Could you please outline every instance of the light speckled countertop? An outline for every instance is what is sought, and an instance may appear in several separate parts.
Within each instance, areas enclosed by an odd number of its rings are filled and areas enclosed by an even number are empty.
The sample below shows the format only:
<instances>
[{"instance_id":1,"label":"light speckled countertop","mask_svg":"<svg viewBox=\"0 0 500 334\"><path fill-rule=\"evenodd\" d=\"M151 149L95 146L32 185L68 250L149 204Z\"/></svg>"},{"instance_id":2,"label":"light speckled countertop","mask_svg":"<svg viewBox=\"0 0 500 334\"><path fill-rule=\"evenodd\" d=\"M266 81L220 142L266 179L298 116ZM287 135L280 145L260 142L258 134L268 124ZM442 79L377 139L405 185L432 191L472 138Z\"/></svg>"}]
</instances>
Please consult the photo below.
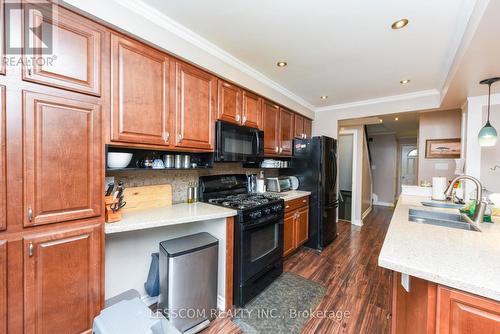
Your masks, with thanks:
<instances>
[{"instance_id":1,"label":"light speckled countertop","mask_svg":"<svg viewBox=\"0 0 500 334\"><path fill-rule=\"evenodd\" d=\"M382 247L378 260L379 266L454 288L496 300L500 302L500 221L495 217L496 224L484 223L479 226L482 232L468 231L408 221L408 211L410 207L423 207L420 202L428 201L429 197L402 195L398 202ZM457 209L426 208L425 209L456 212Z\"/></svg>"},{"instance_id":2,"label":"light speckled countertop","mask_svg":"<svg viewBox=\"0 0 500 334\"><path fill-rule=\"evenodd\" d=\"M282 198L286 201L287 201L303 197L308 196L312 193L308 191L296 190L290 190L292 191L288 191L279 193L271 192L267 192L267 194L278 196Z\"/></svg>"},{"instance_id":3,"label":"light speckled countertop","mask_svg":"<svg viewBox=\"0 0 500 334\"><path fill-rule=\"evenodd\" d=\"M167 226L223 218L234 216L238 213L234 210L200 202L191 204L183 203L168 207L124 213L121 220L117 222L105 224L105 233L109 234Z\"/></svg>"}]
</instances>

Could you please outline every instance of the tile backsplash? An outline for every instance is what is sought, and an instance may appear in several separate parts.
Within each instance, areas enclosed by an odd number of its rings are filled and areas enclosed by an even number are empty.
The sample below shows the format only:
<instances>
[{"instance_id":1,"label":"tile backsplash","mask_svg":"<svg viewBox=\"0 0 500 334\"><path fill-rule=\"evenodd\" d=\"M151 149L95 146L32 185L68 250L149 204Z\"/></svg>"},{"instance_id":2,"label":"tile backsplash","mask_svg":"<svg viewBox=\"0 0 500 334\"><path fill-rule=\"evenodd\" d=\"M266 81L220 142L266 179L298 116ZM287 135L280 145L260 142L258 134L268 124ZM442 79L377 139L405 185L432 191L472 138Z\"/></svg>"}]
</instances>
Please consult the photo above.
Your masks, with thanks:
<instances>
[{"instance_id":1,"label":"tile backsplash","mask_svg":"<svg viewBox=\"0 0 500 334\"><path fill-rule=\"evenodd\" d=\"M244 168L238 163L214 163L214 167L209 169L177 170L173 169L165 170L144 170L122 171L108 171L106 176L111 176L115 178L115 182L123 181L125 187L133 187L163 184L172 184L172 189L173 203L181 203L186 201L187 197L187 189L190 183L194 182L198 182L198 177L206 175L233 174L258 174L261 169ZM264 169L266 177L276 176L279 174L277 169Z\"/></svg>"}]
</instances>

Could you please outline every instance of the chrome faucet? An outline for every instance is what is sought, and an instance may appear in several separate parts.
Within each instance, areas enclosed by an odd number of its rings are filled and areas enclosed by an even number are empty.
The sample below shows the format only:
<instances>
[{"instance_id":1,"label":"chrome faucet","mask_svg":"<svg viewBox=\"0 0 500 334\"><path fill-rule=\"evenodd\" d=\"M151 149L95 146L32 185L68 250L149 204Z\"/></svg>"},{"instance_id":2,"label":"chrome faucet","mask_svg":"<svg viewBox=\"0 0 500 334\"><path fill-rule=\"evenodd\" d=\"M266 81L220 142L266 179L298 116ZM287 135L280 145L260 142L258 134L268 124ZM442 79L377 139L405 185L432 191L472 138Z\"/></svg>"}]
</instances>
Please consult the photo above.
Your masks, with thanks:
<instances>
[{"instance_id":1,"label":"chrome faucet","mask_svg":"<svg viewBox=\"0 0 500 334\"><path fill-rule=\"evenodd\" d=\"M483 222L485 212L487 204L482 198L482 186L481 182L477 179L471 176L465 175L461 175L454 178L451 182L447 189L446 188L445 195L449 198L451 198L453 190L454 185L459 181L464 179L472 181L476 186L476 208L473 217L473 222L467 215L463 214L462 215L467 222L472 223L477 225Z\"/></svg>"}]
</instances>

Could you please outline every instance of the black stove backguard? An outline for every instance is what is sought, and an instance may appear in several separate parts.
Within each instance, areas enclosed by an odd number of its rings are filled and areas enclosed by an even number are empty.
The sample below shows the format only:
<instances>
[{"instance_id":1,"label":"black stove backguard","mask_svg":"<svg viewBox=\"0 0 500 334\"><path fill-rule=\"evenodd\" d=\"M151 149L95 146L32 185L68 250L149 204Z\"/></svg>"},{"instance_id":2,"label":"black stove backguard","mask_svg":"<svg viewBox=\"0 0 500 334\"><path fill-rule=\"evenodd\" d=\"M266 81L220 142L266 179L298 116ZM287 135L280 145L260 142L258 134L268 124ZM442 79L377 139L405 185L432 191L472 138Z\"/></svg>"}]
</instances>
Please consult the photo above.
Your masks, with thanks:
<instances>
[{"instance_id":1,"label":"black stove backguard","mask_svg":"<svg viewBox=\"0 0 500 334\"><path fill-rule=\"evenodd\" d=\"M242 307L261 292L283 272L283 233L284 199L247 194L247 177L243 174L232 174L229 175L200 176L200 197L202 201L236 209L239 214L235 217L234 242L234 304L238 307ZM240 204L250 203L248 206Z\"/></svg>"}]
</instances>

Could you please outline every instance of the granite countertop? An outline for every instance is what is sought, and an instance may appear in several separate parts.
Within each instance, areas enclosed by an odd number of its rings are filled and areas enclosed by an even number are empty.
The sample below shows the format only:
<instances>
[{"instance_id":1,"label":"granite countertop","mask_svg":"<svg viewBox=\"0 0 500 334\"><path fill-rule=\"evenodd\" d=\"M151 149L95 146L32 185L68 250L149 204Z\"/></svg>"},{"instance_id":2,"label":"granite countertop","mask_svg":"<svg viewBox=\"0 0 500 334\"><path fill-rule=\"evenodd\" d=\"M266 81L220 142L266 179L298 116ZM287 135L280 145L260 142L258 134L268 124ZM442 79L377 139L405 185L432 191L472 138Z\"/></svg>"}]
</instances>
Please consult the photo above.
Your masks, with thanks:
<instances>
[{"instance_id":1,"label":"granite countertop","mask_svg":"<svg viewBox=\"0 0 500 334\"><path fill-rule=\"evenodd\" d=\"M308 191L296 190L292 190L290 191L278 193L272 192L267 192L267 194L278 196L282 198L286 201L287 201L303 197L308 196L312 193Z\"/></svg>"},{"instance_id":2,"label":"granite countertop","mask_svg":"<svg viewBox=\"0 0 500 334\"><path fill-rule=\"evenodd\" d=\"M378 259L379 266L478 295L500 301L500 220L495 218L495 223L482 223L479 227L482 232L475 232L408 221L408 211L410 207L422 207L421 201L430 201L430 197L402 195L399 200L393 216ZM426 208L426 210L437 210L457 213L457 209Z\"/></svg>"},{"instance_id":3,"label":"granite countertop","mask_svg":"<svg viewBox=\"0 0 500 334\"><path fill-rule=\"evenodd\" d=\"M189 204L185 203L177 204L168 207L124 213L121 220L117 222L105 224L105 234L110 234L138 230L153 228L158 227L176 225L200 221L231 217L238 213L234 210L200 202Z\"/></svg>"}]
</instances>

